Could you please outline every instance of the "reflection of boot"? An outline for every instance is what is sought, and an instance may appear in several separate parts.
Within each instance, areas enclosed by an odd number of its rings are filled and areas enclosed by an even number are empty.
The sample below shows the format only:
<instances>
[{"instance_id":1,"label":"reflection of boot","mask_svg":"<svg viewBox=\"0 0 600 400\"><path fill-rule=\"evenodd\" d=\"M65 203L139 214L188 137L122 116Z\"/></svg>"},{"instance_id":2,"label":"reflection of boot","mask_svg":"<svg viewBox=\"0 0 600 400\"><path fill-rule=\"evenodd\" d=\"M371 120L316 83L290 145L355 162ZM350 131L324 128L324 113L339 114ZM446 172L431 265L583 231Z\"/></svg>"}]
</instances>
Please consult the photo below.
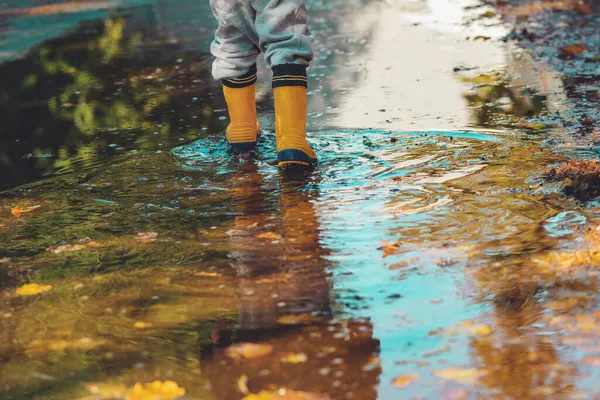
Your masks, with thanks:
<instances>
[{"instance_id":1,"label":"reflection of boot","mask_svg":"<svg viewBox=\"0 0 600 400\"><path fill-rule=\"evenodd\" d=\"M281 270L286 272L289 276L289 281L282 285L285 300L288 305L284 311L287 314L294 314L317 313L323 315L329 315L330 311L329 302L329 292L330 288L326 278L326 264L319 240L319 226L315 208L311 200L310 194L302 189L303 184L281 182L282 186L279 197L281 207L282 233L286 244L283 250Z\"/></svg>"},{"instance_id":2,"label":"reflection of boot","mask_svg":"<svg viewBox=\"0 0 600 400\"><path fill-rule=\"evenodd\" d=\"M273 82L275 103L275 123L278 158L278 163L281 168L289 165L300 165L308 167L314 166L317 162L317 156L306 139L307 103L306 76L306 67L298 65L281 65L273 68L274 72Z\"/></svg>"},{"instance_id":3,"label":"reflection of boot","mask_svg":"<svg viewBox=\"0 0 600 400\"><path fill-rule=\"evenodd\" d=\"M255 97L256 93L256 67L252 67L249 73L240 78L223 80L223 89L231 122L226 131L226 137L232 148L241 152L246 152L252 150L256 145L257 137L260 130L260 126L257 120L256 103Z\"/></svg>"}]
</instances>

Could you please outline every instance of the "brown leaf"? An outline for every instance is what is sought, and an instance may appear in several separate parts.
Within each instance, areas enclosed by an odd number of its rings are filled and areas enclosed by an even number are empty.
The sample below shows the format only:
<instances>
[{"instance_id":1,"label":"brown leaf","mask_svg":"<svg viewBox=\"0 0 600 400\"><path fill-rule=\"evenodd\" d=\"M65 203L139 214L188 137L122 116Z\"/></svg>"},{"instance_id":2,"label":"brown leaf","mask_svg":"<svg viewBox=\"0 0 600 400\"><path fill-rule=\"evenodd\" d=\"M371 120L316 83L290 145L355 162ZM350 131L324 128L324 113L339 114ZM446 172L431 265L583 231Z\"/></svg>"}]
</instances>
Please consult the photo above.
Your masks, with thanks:
<instances>
[{"instance_id":1,"label":"brown leaf","mask_svg":"<svg viewBox=\"0 0 600 400\"><path fill-rule=\"evenodd\" d=\"M473 38L474 41L480 40L485 41L487 41L491 39L492 38L488 36L478 35Z\"/></svg>"},{"instance_id":2,"label":"brown leaf","mask_svg":"<svg viewBox=\"0 0 600 400\"><path fill-rule=\"evenodd\" d=\"M392 384L397 388L403 389L411 385L420 380L420 376L417 374L409 374L407 375L403 375L399 376L392 380Z\"/></svg>"},{"instance_id":3,"label":"brown leaf","mask_svg":"<svg viewBox=\"0 0 600 400\"><path fill-rule=\"evenodd\" d=\"M578 55L587 51L584 44L582 43L578 43L580 44L575 44L568 46L559 48L559 50L562 56L565 57L569 58L574 57Z\"/></svg>"},{"instance_id":4,"label":"brown leaf","mask_svg":"<svg viewBox=\"0 0 600 400\"><path fill-rule=\"evenodd\" d=\"M268 239L277 240L282 238L283 237L279 234L274 232L266 232L264 233L263 233L256 235L256 238L263 239Z\"/></svg>"}]
</instances>

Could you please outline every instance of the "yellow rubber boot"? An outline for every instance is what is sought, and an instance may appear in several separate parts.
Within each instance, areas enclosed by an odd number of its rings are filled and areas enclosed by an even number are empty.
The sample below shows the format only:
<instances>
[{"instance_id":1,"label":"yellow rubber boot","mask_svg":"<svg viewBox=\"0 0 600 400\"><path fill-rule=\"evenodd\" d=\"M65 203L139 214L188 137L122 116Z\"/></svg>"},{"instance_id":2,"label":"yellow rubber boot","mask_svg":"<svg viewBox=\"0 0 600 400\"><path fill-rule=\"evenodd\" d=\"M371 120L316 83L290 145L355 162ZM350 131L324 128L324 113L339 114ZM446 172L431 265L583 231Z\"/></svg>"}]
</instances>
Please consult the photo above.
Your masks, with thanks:
<instances>
[{"instance_id":1,"label":"yellow rubber boot","mask_svg":"<svg viewBox=\"0 0 600 400\"><path fill-rule=\"evenodd\" d=\"M280 86L274 88L275 108L275 125L278 156L278 163L281 168L290 165L299 165L307 167L313 167L317 162L317 155L308 143L306 139L307 103L307 91L306 87L300 86Z\"/></svg>"},{"instance_id":2,"label":"yellow rubber boot","mask_svg":"<svg viewBox=\"0 0 600 400\"><path fill-rule=\"evenodd\" d=\"M256 104L256 84L255 83L244 87L231 87L224 84L223 89L231 122L226 130L226 137L231 147L236 150L242 152L247 152L253 149L256 145L258 135L260 131L260 126L257 119Z\"/></svg>"}]
</instances>

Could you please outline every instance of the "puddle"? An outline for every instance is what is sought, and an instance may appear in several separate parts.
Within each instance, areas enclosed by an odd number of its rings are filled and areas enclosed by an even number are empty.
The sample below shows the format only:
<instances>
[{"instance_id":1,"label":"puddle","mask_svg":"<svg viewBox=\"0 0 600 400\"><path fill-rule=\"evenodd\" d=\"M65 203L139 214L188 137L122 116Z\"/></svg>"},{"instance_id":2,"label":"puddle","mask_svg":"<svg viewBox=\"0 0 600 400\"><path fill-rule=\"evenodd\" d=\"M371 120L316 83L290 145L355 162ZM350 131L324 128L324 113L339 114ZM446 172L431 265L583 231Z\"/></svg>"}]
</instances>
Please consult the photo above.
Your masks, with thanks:
<instances>
[{"instance_id":1,"label":"puddle","mask_svg":"<svg viewBox=\"0 0 600 400\"><path fill-rule=\"evenodd\" d=\"M137 383L174 381L169 390L190 400L242 399L248 393L290 390L327 394L331 399L597 397L598 267L598 209L593 202L584 207L537 179L549 166L566 160L552 143L563 132L537 120L563 95L544 93L545 74L524 74L532 69L499 40L507 31L488 6L474 2L376 3L361 0L309 1L318 50L310 74L310 140L320 154L319 168L307 179L281 178L275 165L274 133L265 132L252 158L229 154L223 133L227 124L221 90L209 76L210 56L205 52L214 24L206 2L136 0L105 9L75 11L66 3L38 18L26 4L12 2L0 12L5 44L27 34L21 46L1 52L0 149L0 395L1 399L129 398ZM268 74L261 73L258 90L259 117L264 128L273 126ZM548 90L558 90L560 76L550 75ZM578 154L596 154L593 148L577 148Z\"/></svg>"}]
</instances>

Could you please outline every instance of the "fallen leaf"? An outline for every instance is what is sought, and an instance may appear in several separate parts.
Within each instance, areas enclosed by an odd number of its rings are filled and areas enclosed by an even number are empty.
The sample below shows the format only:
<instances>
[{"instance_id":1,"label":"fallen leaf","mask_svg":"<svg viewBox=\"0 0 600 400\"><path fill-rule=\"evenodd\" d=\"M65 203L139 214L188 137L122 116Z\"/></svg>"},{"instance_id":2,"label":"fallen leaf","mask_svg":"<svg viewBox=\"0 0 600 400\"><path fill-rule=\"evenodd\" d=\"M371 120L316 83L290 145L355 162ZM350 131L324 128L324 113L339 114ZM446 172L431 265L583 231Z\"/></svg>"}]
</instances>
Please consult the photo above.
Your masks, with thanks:
<instances>
[{"instance_id":1,"label":"fallen leaf","mask_svg":"<svg viewBox=\"0 0 600 400\"><path fill-rule=\"evenodd\" d=\"M134 328L139 329L145 329L150 328L154 325L152 323L148 322L139 321L134 323Z\"/></svg>"},{"instance_id":2,"label":"fallen leaf","mask_svg":"<svg viewBox=\"0 0 600 400\"><path fill-rule=\"evenodd\" d=\"M263 233L256 235L256 238L265 239L271 239L275 240L280 239L283 237L281 235L274 232L266 232L264 233Z\"/></svg>"},{"instance_id":3,"label":"fallen leaf","mask_svg":"<svg viewBox=\"0 0 600 400\"><path fill-rule=\"evenodd\" d=\"M496 16L497 15L496 12L492 11L487 11L481 15L481 17L486 18L492 18Z\"/></svg>"},{"instance_id":4,"label":"fallen leaf","mask_svg":"<svg viewBox=\"0 0 600 400\"><path fill-rule=\"evenodd\" d=\"M470 321L465 321L453 327L440 329L436 331L431 332L430 335L460 335L479 336L483 336L491 334L493 330L491 326L481 323L474 323Z\"/></svg>"},{"instance_id":5,"label":"fallen leaf","mask_svg":"<svg viewBox=\"0 0 600 400\"><path fill-rule=\"evenodd\" d=\"M225 351L225 355L233 359L251 359L260 358L270 354L273 350L273 346L269 344L249 343L241 343L228 347Z\"/></svg>"},{"instance_id":6,"label":"fallen leaf","mask_svg":"<svg viewBox=\"0 0 600 400\"><path fill-rule=\"evenodd\" d=\"M123 398L125 392L127 388L124 384L113 384L110 383L106 384L90 384L86 386L87 390L91 393L100 395L104 399Z\"/></svg>"},{"instance_id":7,"label":"fallen leaf","mask_svg":"<svg viewBox=\"0 0 600 400\"><path fill-rule=\"evenodd\" d=\"M69 346L69 342L65 340L44 340L36 339L30 343L25 353L29 355L33 355L46 353L50 351L62 351L66 350Z\"/></svg>"},{"instance_id":8,"label":"fallen leaf","mask_svg":"<svg viewBox=\"0 0 600 400\"><path fill-rule=\"evenodd\" d=\"M443 370L435 370L433 373L434 376L447 380L453 381L462 384L471 386L476 384L481 377L486 374L483 370L472 368L451 367Z\"/></svg>"},{"instance_id":9,"label":"fallen leaf","mask_svg":"<svg viewBox=\"0 0 600 400\"><path fill-rule=\"evenodd\" d=\"M400 249L400 247L396 245L393 245L384 240L382 240L382 242L383 246L378 249L385 251L384 252L384 258L390 255L396 254Z\"/></svg>"},{"instance_id":10,"label":"fallen leaf","mask_svg":"<svg viewBox=\"0 0 600 400\"><path fill-rule=\"evenodd\" d=\"M329 396L322 394L297 391L285 388L281 388L276 391L262 391L257 394L250 394L244 397L242 400L330 400Z\"/></svg>"},{"instance_id":11,"label":"fallen leaf","mask_svg":"<svg viewBox=\"0 0 600 400\"><path fill-rule=\"evenodd\" d=\"M17 294L23 296L31 296L35 295L52 290L52 286L50 285L42 285L35 283L31 284L26 284L18 288L16 291Z\"/></svg>"},{"instance_id":12,"label":"fallen leaf","mask_svg":"<svg viewBox=\"0 0 600 400\"><path fill-rule=\"evenodd\" d=\"M156 381L149 383L136 383L133 388L128 390L125 397L126 400L174 400L185 395L186 390L173 381Z\"/></svg>"},{"instance_id":13,"label":"fallen leaf","mask_svg":"<svg viewBox=\"0 0 600 400\"><path fill-rule=\"evenodd\" d=\"M303 363L307 361L308 359L307 355L304 353L285 353L287 354L283 354L281 358L281 362L294 364Z\"/></svg>"},{"instance_id":14,"label":"fallen leaf","mask_svg":"<svg viewBox=\"0 0 600 400\"><path fill-rule=\"evenodd\" d=\"M478 35L473 38L474 41L480 40L485 41L487 41L491 39L492 38L488 36Z\"/></svg>"},{"instance_id":15,"label":"fallen leaf","mask_svg":"<svg viewBox=\"0 0 600 400\"><path fill-rule=\"evenodd\" d=\"M69 347L67 347L71 349L82 350L91 350L104 345L106 342L103 340L97 340L87 337L85 337L69 342Z\"/></svg>"},{"instance_id":16,"label":"fallen leaf","mask_svg":"<svg viewBox=\"0 0 600 400\"><path fill-rule=\"evenodd\" d=\"M392 384L397 388L398 388L402 389L407 387L420 380L420 376L417 374L410 374L406 375L403 375L399 376L392 380Z\"/></svg>"},{"instance_id":17,"label":"fallen leaf","mask_svg":"<svg viewBox=\"0 0 600 400\"><path fill-rule=\"evenodd\" d=\"M102 247L102 244L99 242L93 241L91 241L87 243L87 247L92 248L97 248Z\"/></svg>"},{"instance_id":18,"label":"fallen leaf","mask_svg":"<svg viewBox=\"0 0 600 400\"><path fill-rule=\"evenodd\" d=\"M587 51L584 44L582 43L578 43L580 44L575 44L568 46L559 48L559 50L562 56L570 58L585 52Z\"/></svg>"},{"instance_id":19,"label":"fallen leaf","mask_svg":"<svg viewBox=\"0 0 600 400\"><path fill-rule=\"evenodd\" d=\"M249 389L247 385L248 381L248 376L244 374L240 376L237 381L238 387L239 390L242 394L247 395L250 393Z\"/></svg>"},{"instance_id":20,"label":"fallen leaf","mask_svg":"<svg viewBox=\"0 0 600 400\"><path fill-rule=\"evenodd\" d=\"M215 277L219 276L219 274L215 272L198 272L194 273L194 276L205 277Z\"/></svg>"},{"instance_id":21,"label":"fallen leaf","mask_svg":"<svg viewBox=\"0 0 600 400\"><path fill-rule=\"evenodd\" d=\"M22 207L18 205L11 209L12 216L19 217L24 213L28 213L33 211L41 207L42 206L38 205L27 207Z\"/></svg>"},{"instance_id":22,"label":"fallen leaf","mask_svg":"<svg viewBox=\"0 0 600 400\"><path fill-rule=\"evenodd\" d=\"M97 340L87 337L71 341L63 340L43 340L37 339L31 342L26 350L26 354L31 355L42 354L54 351L64 351L70 349L87 351L104 345L106 342L102 340Z\"/></svg>"}]
</instances>

